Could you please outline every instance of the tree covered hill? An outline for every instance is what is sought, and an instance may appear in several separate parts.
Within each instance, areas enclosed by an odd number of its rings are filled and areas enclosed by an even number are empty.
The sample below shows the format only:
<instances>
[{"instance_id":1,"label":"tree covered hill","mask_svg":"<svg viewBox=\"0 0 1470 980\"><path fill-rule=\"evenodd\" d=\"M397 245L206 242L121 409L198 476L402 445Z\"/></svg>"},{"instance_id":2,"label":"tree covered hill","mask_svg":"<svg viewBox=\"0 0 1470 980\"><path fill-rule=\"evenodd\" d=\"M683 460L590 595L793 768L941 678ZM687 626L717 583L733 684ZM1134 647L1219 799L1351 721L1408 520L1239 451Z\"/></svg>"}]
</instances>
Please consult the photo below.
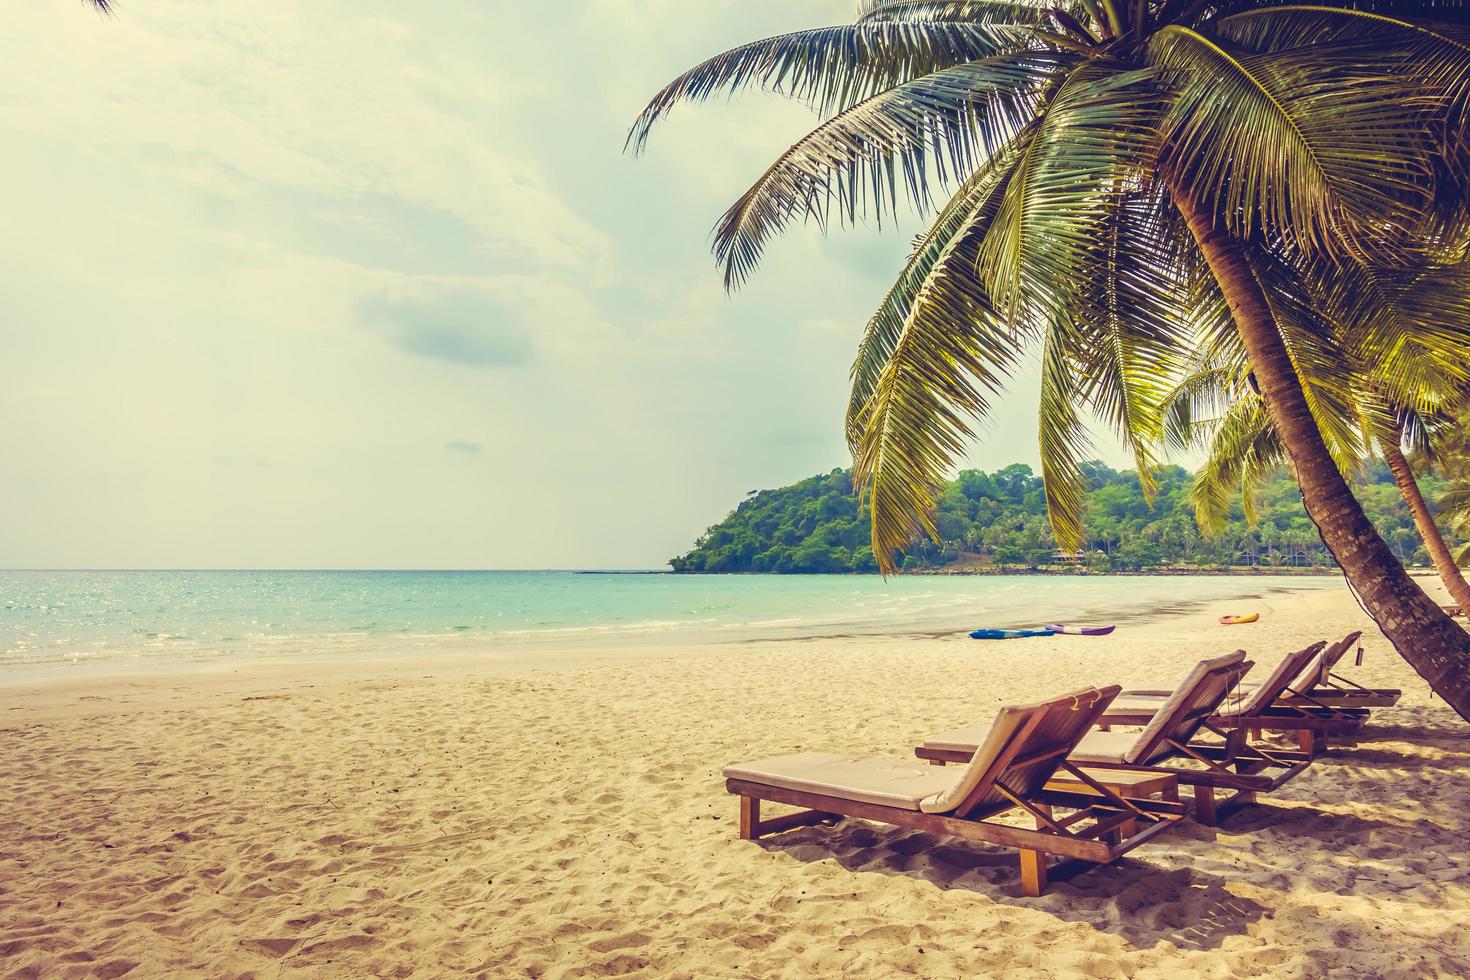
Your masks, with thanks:
<instances>
[{"instance_id":1,"label":"tree covered hill","mask_svg":"<svg viewBox=\"0 0 1470 980\"><path fill-rule=\"evenodd\" d=\"M955 476L941 500L936 520L941 542L917 541L901 559L904 569L1035 569L1054 564L1081 564L1094 571L1138 570L1168 566L1215 568L1258 566L1328 568L1333 562L1302 507L1296 485L1283 474L1267 484L1259 494L1257 524L1249 524L1237 502L1222 533L1206 538L1197 528L1189 498L1190 474L1179 466L1167 467L1159 473L1160 491L1151 508L1144 499L1136 474L1091 463L1085 469L1092 486L1087 498L1088 547L1080 556L1059 556L1048 523L1041 479L1026 465L1015 464L991 473L971 469ZM837 469L783 488L754 492L698 540L691 551L669 562L677 572L760 572L795 573L875 572L878 568L869 548L869 521L853 494L849 470ZM1421 562L1426 559L1411 518L1385 467L1378 466L1355 488L1358 497L1393 549L1406 561ZM1440 483L1427 477L1425 495L1434 496Z\"/></svg>"}]
</instances>

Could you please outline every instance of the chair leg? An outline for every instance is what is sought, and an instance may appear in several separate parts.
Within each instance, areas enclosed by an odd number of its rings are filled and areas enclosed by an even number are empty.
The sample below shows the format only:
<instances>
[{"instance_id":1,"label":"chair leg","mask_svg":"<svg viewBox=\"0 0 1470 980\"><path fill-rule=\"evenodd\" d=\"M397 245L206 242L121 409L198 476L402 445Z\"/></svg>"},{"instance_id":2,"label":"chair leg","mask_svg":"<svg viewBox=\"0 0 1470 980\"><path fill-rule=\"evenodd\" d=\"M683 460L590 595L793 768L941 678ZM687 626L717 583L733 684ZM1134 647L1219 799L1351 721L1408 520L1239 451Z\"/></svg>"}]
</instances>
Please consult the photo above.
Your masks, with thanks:
<instances>
[{"instance_id":1,"label":"chair leg","mask_svg":"<svg viewBox=\"0 0 1470 980\"><path fill-rule=\"evenodd\" d=\"M739 838L743 840L757 840L760 820L760 800L752 797L740 796L740 821Z\"/></svg>"},{"instance_id":2,"label":"chair leg","mask_svg":"<svg viewBox=\"0 0 1470 980\"><path fill-rule=\"evenodd\" d=\"M945 760L941 759L930 759L929 761L931 765L936 766L945 766L946 764Z\"/></svg>"},{"instance_id":3,"label":"chair leg","mask_svg":"<svg viewBox=\"0 0 1470 980\"><path fill-rule=\"evenodd\" d=\"M1194 787L1195 817L1199 823L1209 826L1216 825L1218 818L1216 801L1213 787L1198 785Z\"/></svg>"},{"instance_id":4,"label":"chair leg","mask_svg":"<svg viewBox=\"0 0 1470 980\"><path fill-rule=\"evenodd\" d=\"M1238 791L1218 806L1217 811L1218 816L1222 818L1226 815L1233 813L1237 810L1256 802L1257 796L1255 791L1243 791Z\"/></svg>"},{"instance_id":5,"label":"chair leg","mask_svg":"<svg viewBox=\"0 0 1470 980\"><path fill-rule=\"evenodd\" d=\"M1301 751L1311 756L1315 756L1325 749L1325 735L1318 731L1307 729L1298 730L1298 744Z\"/></svg>"},{"instance_id":6,"label":"chair leg","mask_svg":"<svg viewBox=\"0 0 1470 980\"><path fill-rule=\"evenodd\" d=\"M1039 897L1046 888L1047 878L1046 855L1042 852L1024 848L1019 851L1022 890L1022 894L1027 897Z\"/></svg>"},{"instance_id":7,"label":"chair leg","mask_svg":"<svg viewBox=\"0 0 1470 980\"><path fill-rule=\"evenodd\" d=\"M1130 820L1120 824L1106 835L1109 842L1116 846L1120 845L1137 831L1137 820Z\"/></svg>"}]
</instances>

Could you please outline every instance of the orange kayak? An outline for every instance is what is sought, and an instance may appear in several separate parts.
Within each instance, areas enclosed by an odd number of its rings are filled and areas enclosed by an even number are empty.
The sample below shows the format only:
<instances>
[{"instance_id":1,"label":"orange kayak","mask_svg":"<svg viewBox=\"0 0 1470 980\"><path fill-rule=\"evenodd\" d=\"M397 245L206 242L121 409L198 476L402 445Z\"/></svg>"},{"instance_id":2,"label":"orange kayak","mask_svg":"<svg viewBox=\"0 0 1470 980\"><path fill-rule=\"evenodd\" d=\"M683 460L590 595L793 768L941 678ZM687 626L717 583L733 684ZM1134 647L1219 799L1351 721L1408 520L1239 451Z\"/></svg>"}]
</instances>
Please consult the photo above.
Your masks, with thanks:
<instances>
[{"instance_id":1,"label":"orange kayak","mask_svg":"<svg viewBox=\"0 0 1470 980\"><path fill-rule=\"evenodd\" d=\"M1259 619L1259 613L1253 613L1245 615L1224 615L1219 618L1219 623L1227 625L1253 623Z\"/></svg>"}]
</instances>

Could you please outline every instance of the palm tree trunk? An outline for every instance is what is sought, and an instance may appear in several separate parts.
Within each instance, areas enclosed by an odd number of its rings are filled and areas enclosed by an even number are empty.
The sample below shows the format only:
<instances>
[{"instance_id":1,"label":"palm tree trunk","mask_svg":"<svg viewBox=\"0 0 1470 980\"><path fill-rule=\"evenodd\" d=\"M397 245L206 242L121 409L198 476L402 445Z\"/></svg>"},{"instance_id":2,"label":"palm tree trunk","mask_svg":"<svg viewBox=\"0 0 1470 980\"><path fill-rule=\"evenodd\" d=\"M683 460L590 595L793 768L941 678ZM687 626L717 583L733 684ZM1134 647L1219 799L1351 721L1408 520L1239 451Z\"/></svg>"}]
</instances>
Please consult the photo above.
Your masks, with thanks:
<instances>
[{"instance_id":1,"label":"palm tree trunk","mask_svg":"<svg viewBox=\"0 0 1470 980\"><path fill-rule=\"evenodd\" d=\"M1266 297L1238 241L1215 223L1210 208L1174 187L1173 198L1225 296L1260 388L1268 413L1294 467L1305 508L1367 611L1400 654L1461 717L1470 722L1470 638L1410 577L1366 515L1337 468L1316 425Z\"/></svg>"},{"instance_id":2,"label":"palm tree trunk","mask_svg":"<svg viewBox=\"0 0 1470 980\"><path fill-rule=\"evenodd\" d=\"M1415 479L1412 468L1400 449L1401 428L1393 433L1393 439L1383 440L1382 449L1383 455L1401 494L1408 505L1421 538L1441 579L1454 602L1458 604L1465 615L1470 616L1470 586L1456 564Z\"/></svg>"}]
</instances>

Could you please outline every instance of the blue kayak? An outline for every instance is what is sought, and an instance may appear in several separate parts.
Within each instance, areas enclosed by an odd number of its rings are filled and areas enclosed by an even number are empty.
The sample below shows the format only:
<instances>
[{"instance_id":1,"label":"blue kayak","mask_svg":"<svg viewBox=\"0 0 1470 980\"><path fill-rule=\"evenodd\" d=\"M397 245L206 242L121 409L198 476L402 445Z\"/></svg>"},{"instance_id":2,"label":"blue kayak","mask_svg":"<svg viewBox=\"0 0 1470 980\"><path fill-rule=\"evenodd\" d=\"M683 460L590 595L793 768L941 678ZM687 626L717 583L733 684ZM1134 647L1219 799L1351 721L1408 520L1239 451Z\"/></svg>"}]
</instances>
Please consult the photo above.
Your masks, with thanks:
<instances>
[{"instance_id":1,"label":"blue kayak","mask_svg":"<svg viewBox=\"0 0 1470 980\"><path fill-rule=\"evenodd\" d=\"M969 633L970 638L979 639L1004 639L1051 636L1055 634L1055 630L1045 629L1035 630L979 629Z\"/></svg>"}]
</instances>

